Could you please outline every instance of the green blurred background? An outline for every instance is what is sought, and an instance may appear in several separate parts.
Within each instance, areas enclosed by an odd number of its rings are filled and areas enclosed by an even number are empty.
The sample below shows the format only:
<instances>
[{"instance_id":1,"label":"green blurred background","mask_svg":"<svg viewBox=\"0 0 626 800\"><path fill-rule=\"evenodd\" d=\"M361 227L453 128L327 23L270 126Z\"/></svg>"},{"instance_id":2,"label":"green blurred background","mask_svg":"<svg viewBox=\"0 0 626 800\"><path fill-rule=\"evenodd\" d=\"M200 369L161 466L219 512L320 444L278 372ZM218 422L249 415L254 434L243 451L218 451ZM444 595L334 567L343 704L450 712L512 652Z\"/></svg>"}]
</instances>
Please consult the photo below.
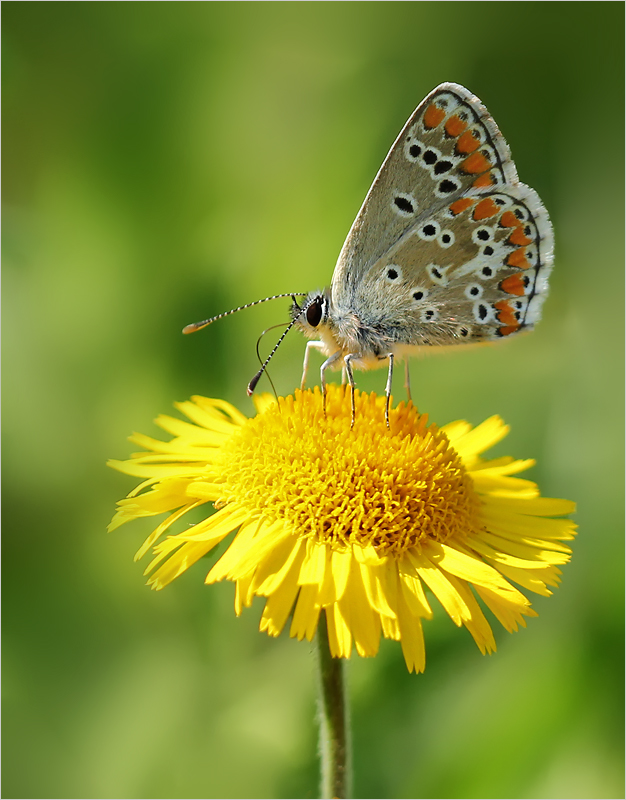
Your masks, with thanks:
<instances>
[{"instance_id":1,"label":"green blurred background","mask_svg":"<svg viewBox=\"0 0 626 800\"><path fill-rule=\"evenodd\" d=\"M350 663L357 797L623 798L623 130L624 4L609 2L204 3L12 2L3 4L4 484L4 797L317 797L314 661L308 644L257 633L260 604L235 619L232 584L204 587L205 561L158 595L148 591L132 555L149 528L138 523L109 535L104 532L116 502L134 481L104 468L106 457L125 458L133 448L124 439L134 430L157 434L151 419L194 393L225 398L252 414L244 387L257 368L254 343L262 329L287 318L287 300L248 311L188 338L179 333L185 324L270 294L326 286L344 237L390 144L418 102L444 79L464 83L486 103L511 146L522 180L539 190L556 230L556 263L543 321L534 334L483 351L430 356L412 369L416 402L439 423L500 413L513 428L497 452L539 459L531 474L545 494L577 500L580 535L561 587L552 598L533 600L540 616L515 636L497 628L498 653L488 659L442 613L426 626L427 670L421 677L407 674L398 644L384 643L378 658ZM289 393L299 381L304 341L294 332L274 360L271 373L279 393ZM358 374L359 387L383 392L384 373ZM275 330L262 343L266 353L279 334Z\"/></svg>"}]
</instances>

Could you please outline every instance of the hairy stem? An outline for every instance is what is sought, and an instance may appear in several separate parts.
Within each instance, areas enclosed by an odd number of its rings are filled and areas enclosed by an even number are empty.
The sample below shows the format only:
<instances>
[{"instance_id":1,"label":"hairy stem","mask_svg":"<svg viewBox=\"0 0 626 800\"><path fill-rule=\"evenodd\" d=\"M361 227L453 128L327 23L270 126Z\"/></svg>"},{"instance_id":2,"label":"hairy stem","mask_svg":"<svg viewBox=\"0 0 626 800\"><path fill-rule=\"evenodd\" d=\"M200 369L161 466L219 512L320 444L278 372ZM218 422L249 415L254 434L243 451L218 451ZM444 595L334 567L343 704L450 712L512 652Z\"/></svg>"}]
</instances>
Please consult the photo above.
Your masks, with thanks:
<instances>
[{"instance_id":1,"label":"hairy stem","mask_svg":"<svg viewBox=\"0 0 626 800\"><path fill-rule=\"evenodd\" d=\"M320 752L321 758L321 798L350 798L351 780L350 725L345 683L345 659L333 658L330 651L326 615L323 611L318 622L317 638L319 681Z\"/></svg>"}]
</instances>

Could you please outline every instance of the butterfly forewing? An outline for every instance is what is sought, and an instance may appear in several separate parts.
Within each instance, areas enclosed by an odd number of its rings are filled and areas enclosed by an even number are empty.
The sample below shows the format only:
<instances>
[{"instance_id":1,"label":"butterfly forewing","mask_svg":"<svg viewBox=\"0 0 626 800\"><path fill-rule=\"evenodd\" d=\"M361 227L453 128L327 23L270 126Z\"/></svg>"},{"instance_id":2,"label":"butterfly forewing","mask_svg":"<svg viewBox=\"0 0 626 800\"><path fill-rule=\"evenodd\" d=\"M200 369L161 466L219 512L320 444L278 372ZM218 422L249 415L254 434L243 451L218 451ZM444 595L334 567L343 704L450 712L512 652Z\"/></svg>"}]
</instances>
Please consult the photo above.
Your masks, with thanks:
<instances>
[{"instance_id":1,"label":"butterfly forewing","mask_svg":"<svg viewBox=\"0 0 626 800\"><path fill-rule=\"evenodd\" d=\"M552 259L552 229L546 212L535 192L517 181L517 174L507 146L494 121L477 98L461 86L443 83L420 104L395 142L371 188L344 245L333 277L332 296L336 309L354 311L364 325L387 331L391 341L412 345L464 343L507 336L533 324L538 319Z\"/></svg>"}]
</instances>

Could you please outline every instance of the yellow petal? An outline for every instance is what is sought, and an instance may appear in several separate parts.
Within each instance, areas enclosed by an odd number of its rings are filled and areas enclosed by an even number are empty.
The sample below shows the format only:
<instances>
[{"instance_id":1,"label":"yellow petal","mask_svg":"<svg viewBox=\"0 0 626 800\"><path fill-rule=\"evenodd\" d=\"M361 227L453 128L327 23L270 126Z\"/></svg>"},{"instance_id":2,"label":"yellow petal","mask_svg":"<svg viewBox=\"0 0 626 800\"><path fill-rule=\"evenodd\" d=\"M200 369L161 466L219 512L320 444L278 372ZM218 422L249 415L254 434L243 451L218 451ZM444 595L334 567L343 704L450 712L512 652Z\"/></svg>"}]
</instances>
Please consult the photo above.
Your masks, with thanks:
<instances>
[{"instance_id":1,"label":"yellow petal","mask_svg":"<svg viewBox=\"0 0 626 800\"><path fill-rule=\"evenodd\" d=\"M446 434L452 445L456 448L456 444L460 438L464 436L472 429L472 425L468 422L463 420L458 420L441 426L441 430Z\"/></svg>"},{"instance_id":2,"label":"yellow petal","mask_svg":"<svg viewBox=\"0 0 626 800\"><path fill-rule=\"evenodd\" d=\"M574 538L577 526L574 522L568 519L553 519L535 516L502 512L490 506L490 500L482 506L480 515L487 528L491 530L497 529L505 533L516 537L526 536L544 539L556 539L569 540Z\"/></svg>"},{"instance_id":3,"label":"yellow petal","mask_svg":"<svg viewBox=\"0 0 626 800\"><path fill-rule=\"evenodd\" d=\"M528 497L536 497L540 494L536 484L531 481L519 478L514 478L502 475L492 472L472 471L470 475L476 490L481 493L486 493L499 492L501 496L505 496L505 492L510 493L510 496L517 497L524 491Z\"/></svg>"},{"instance_id":4,"label":"yellow petal","mask_svg":"<svg viewBox=\"0 0 626 800\"><path fill-rule=\"evenodd\" d=\"M525 627L526 623L522 615L531 616L537 616L536 612L530 608L530 603L522 594L518 592L518 601L513 600L510 595L506 597L499 593L480 586L476 586L476 591L506 630L513 632L518 630L518 625Z\"/></svg>"},{"instance_id":5,"label":"yellow petal","mask_svg":"<svg viewBox=\"0 0 626 800\"><path fill-rule=\"evenodd\" d=\"M476 556L472 557L463 553L448 545L432 542L423 544L422 551L429 559L433 563L448 573L470 582L494 588L507 586L506 582L494 568L489 566Z\"/></svg>"},{"instance_id":6,"label":"yellow petal","mask_svg":"<svg viewBox=\"0 0 626 800\"><path fill-rule=\"evenodd\" d=\"M575 513L576 509L576 504L572 501L554 498L540 497L532 499L518 499L490 497L487 503L487 508L502 510L509 514L518 514L545 517L555 517Z\"/></svg>"},{"instance_id":7,"label":"yellow petal","mask_svg":"<svg viewBox=\"0 0 626 800\"><path fill-rule=\"evenodd\" d=\"M420 617L413 613L406 601L406 594L402 591L398 591L398 624L400 629L402 650L409 673L415 670L416 674L425 670L425 651L422 627ZM402 583L402 579L399 575L398 580Z\"/></svg>"},{"instance_id":8,"label":"yellow petal","mask_svg":"<svg viewBox=\"0 0 626 800\"><path fill-rule=\"evenodd\" d=\"M330 649L332 656L336 658L349 658L351 654L352 642L352 638L350 630L342 614L338 604L334 604L325 610L327 618L328 634Z\"/></svg>"},{"instance_id":9,"label":"yellow petal","mask_svg":"<svg viewBox=\"0 0 626 800\"><path fill-rule=\"evenodd\" d=\"M455 448L464 460L483 452L493 446L504 438L508 433L510 429L499 416L494 415L475 427L471 430L456 438L454 444Z\"/></svg>"},{"instance_id":10,"label":"yellow petal","mask_svg":"<svg viewBox=\"0 0 626 800\"><path fill-rule=\"evenodd\" d=\"M256 409L259 414L264 413L267 409L276 404L276 400L275 397L268 393L262 393L253 395L253 401Z\"/></svg>"},{"instance_id":11,"label":"yellow petal","mask_svg":"<svg viewBox=\"0 0 626 800\"><path fill-rule=\"evenodd\" d=\"M293 616L290 632L290 636L298 638L299 641L306 637L308 641L312 641L318 622L320 611L320 605L316 602L318 598L318 586L314 584L304 584L300 589Z\"/></svg>"},{"instance_id":12,"label":"yellow petal","mask_svg":"<svg viewBox=\"0 0 626 800\"><path fill-rule=\"evenodd\" d=\"M492 560L497 563L522 569L538 569L544 564L548 567L548 563L534 559L522 559L504 552L500 548L496 549L483 540L484 534L480 536L467 536L467 543L472 549L484 557Z\"/></svg>"},{"instance_id":13,"label":"yellow petal","mask_svg":"<svg viewBox=\"0 0 626 800\"><path fill-rule=\"evenodd\" d=\"M370 604L365 591L361 576L361 572L357 564L353 561L353 567L349 573L349 577L345 592L339 603L343 617L348 620L357 651L362 657L375 656L378 651L381 631L380 617Z\"/></svg>"},{"instance_id":14,"label":"yellow petal","mask_svg":"<svg viewBox=\"0 0 626 800\"><path fill-rule=\"evenodd\" d=\"M327 606L341 599L345 591L353 559L353 554L351 548L344 551L338 550L330 550L319 601L322 606Z\"/></svg>"},{"instance_id":15,"label":"yellow petal","mask_svg":"<svg viewBox=\"0 0 626 800\"><path fill-rule=\"evenodd\" d=\"M330 548L325 544L321 544L312 538L308 538L306 542L306 554L300 570L300 574L298 580L299 584L316 584L321 587L323 583L327 562L330 556Z\"/></svg>"},{"instance_id":16,"label":"yellow petal","mask_svg":"<svg viewBox=\"0 0 626 800\"><path fill-rule=\"evenodd\" d=\"M237 616L240 616L244 607L250 607L254 596L252 589L252 582L254 578L254 573L250 573L236 582L235 607L235 612Z\"/></svg>"},{"instance_id":17,"label":"yellow petal","mask_svg":"<svg viewBox=\"0 0 626 800\"><path fill-rule=\"evenodd\" d=\"M169 516L150 534L136 553L134 559L136 561L143 557L151 547L169 527L193 508L198 507L202 503L197 503L192 505L183 507Z\"/></svg>"},{"instance_id":18,"label":"yellow petal","mask_svg":"<svg viewBox=\"0 0 626 800\"><path fill-rule=\"evenodd\" d=\"M534 459L514 460L510 458L506 458L483 462L472 471L472 478L475 474L484 477L489 475L496 476L508 476L528 469L534 466L536 462Z\"/></svg>"},{"instance_id":19,"label":"yellow petal","mask_svg":"<svg viewBox=\"0 0 626 800\"><path fill-rule=\"evenodd\" d=\"M406 552L416 568L419 576L433 592L452 620L459 626L471 616L470 612L462 598L455 589L451 578L447 576L423 554L414 549Z\"/></svg>"},{"instance_id":20,"label":"yellow petal","mask_svg":"<svg viewBox=\"0 0 626 800\"><path fill-rule=\"evenodd\" d=\"M267 527L267 523L260 520L255 520L243 523L230 545L213 567L205 579L205 583L209 584L220 581L229 577L238 566L243 558L245 558L253 542L255 537L260 530ZM249 572L254 572L252 568ZM231 507L227 506L225 510Z\"/></svg>"},{"instance_id":21,"label":"yellow petal","mask_svg":"<svg viewBox=\"0 0 626 800\"><path fill-rule=\"evenodd\" d=\"M524 588L542 596L549 596L553 593L547 587L548 581L532 575L530 570L524 570L500 564L498 569L508 578Z\"/></svg>"},{"instance_id":22,"label":"yellow petal","mask_svg":"<svg viewBox=\"0 0 626 800\"><path fill-rule=\"evenodd\" d=\"M565 546L565 552L558 552L554 549L554 543L550 543L552 547L548 550L542 542L540 547L523 544L518 537L517 542L484 530L481 535L481 540L486 544L490 545L495 549L500 552L515 556L520 559L530 561L535 560L544 561L551 564L566 564L570 559L571 550Z\"/></svg>"},{"instance_id":23,"label":"yellow petal","mask_svg":"<svg viewBox=\"0 0 626 800\"><path fill-rule=\"evenodd\" d=\"M236 425L242 426L248 422L248 418L235 407L231 404L225 401L218 399L207 398L202 396L195 395L191 397L195 403L207 413L216 417L221 418L220 411L225 413Z\"/></svg>"},{"instance_id":24,"label":"yellow petal","mask_svg":"<svg viewBox=\"0 0 626 800\"><path fill-rule=\"evenodd\" d=\"M428 603L419 577L405 574L400 574L401 584L401 588L405 604L407 605L413 615L427 619L431 619L433 615L432 610Z\"/></svg>"},{"instance_id":25,"label":"yellow petal","mask_svg":"<svg viewBox=\"0 0 626 800\"><path fill-rule=\"evenodd\" d=\"M240 425L234 422L226 416L214 410L207 407L202 408L193 402L186 401L181 403L175 403L175 406L198 426L207 430L224 434L228 436L232 434Z\"/></svg>"},{"instance_id":26,"label":"yellow petal","mask_svg":"<svg viewBox=\"0 0 626 800\"><path fill-rule=\"evenodd\" d=\"M482 653L487 654L496 651L496 645L492 630L469 586L463 581L453 576L449 576L449 580L455 590L462 599L465 606L469 611L469 617L464 619L463 623L470 633Z\"/></svg>"},{"instance_id":27,"label":"yellow petal","mask_svg":"<svg viewBox=\"0 0 626 800\"><path fill-rule=\"evenodd\" d=\"M252 540L248 540L248 545L244 553L241 544L238 549L239 557L228 572L228 579L235 580L256 569L265 559L273 549L279 547L284 539L296 539L292 531L281 522L261 526ZM238 536L230 546L236 545Z\"/></svg>"},{"instance_id":28,"label":"yellow petal","mask_svg":"<svg viewBox=\"0 0 626 800\"><path fill-rule=\"evenodd\" d=\"M297 563L293 562L287 575L283 581L267 599L260 623L260 630L265 631L272 636L278 636L281 632L293 607L299 588L296 578L299 567Z\"/></svg>"},{"instance_id":29,"label":"yellow petal","mask_svg":"<svg viewBox=\"0 0 626 800\"><path fill-rule=\"evenodd\" d=\"M196 562L218 543L219 539L216 541L207 541L190 543L186 543L175 553L168 558L154 573L149 579L148 583L153 589L160 590L185 571Z\"/></svg>"},{"instance_id":30,"label":"yellow petal","mask_svg":"<svg viewBox=\"0 0 626 800\"><path fill-rule=\"evenodd\" d=\"M382 567L367 566L363 564L359 564L362 579L369 603L375 609L383 616L391 619L395 618L395 613L388 603L384 593L381 588L379 571Z\"/></svg>"},{"instance_id":31,"label":"yellow petal","mask_svg":"<svg viewBox=\"0 0 626 800\"><path fill-rule=\"evenodd\" d=\"M254 577L253 586L256 594L269 596L276 590L292 571L295 563L299 571L305 552L305 541L289 537L279 546L271 554L257 570Z\"/></svg>"}]
</instances>

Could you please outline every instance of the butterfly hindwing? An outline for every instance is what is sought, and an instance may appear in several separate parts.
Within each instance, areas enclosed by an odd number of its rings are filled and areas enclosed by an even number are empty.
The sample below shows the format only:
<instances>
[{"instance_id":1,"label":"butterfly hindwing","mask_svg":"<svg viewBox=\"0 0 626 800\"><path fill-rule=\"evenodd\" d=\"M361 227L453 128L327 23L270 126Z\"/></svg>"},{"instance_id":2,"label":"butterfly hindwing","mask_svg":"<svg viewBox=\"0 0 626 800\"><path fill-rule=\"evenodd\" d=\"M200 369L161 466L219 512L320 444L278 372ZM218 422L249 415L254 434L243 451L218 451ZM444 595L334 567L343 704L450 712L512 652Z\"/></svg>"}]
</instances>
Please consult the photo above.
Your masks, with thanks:
<instances>
[{"instance_id":1,"label":"butterfly hindwing","mask_svg":"<svg viewBox=\"0 0 626 800\"><path fill-rule=\"evenodd\" d=\"M540 307L547 291L547 279L552 263L552 230L545 210L533 189L519 183L514 186L474 190L420 222L367 271L353 293L352 302L355 312L364 323L390 331L394 341L415 345L447 345L500 338L531 327L539 317Z\"/></svg>"}]
</instances>

